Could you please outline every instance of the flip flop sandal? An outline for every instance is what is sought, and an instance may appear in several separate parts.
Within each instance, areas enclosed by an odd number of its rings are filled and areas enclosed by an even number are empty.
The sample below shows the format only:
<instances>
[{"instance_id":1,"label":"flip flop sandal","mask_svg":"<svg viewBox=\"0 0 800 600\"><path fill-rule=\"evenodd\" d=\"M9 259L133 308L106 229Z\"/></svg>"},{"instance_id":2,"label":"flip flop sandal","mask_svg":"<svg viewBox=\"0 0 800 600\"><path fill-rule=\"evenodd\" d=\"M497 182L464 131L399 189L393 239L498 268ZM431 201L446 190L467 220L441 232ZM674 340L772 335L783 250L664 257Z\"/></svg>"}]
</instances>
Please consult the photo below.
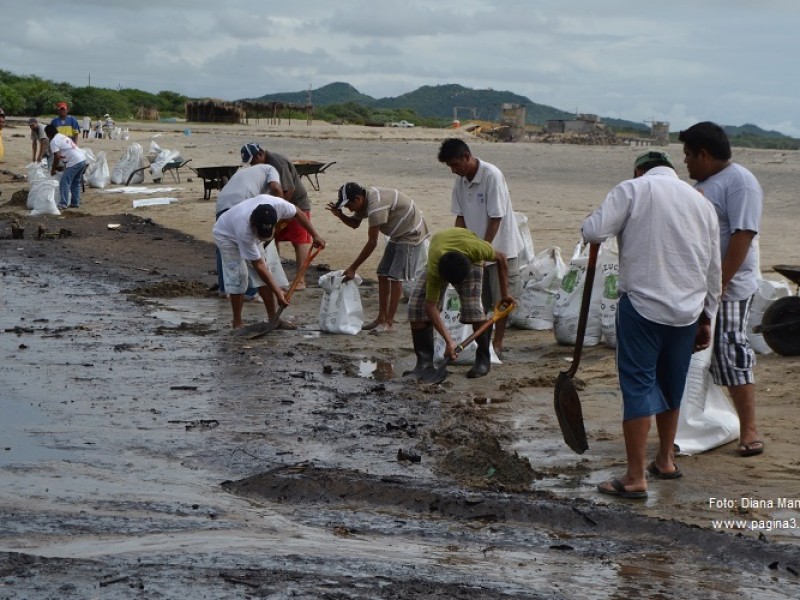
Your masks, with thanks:
<instances>
[{"instance_id":1,"label":"flip flop sandal","mask_svg":"<svg viewBox=\"0 0 800 600\"><path fill-rule=\"evenodd\" d=\"M759 440L754 440L746 444L740 444L737 449L739 456L744 457L759 455L764 452L765 445L763 441Z\"/></svg>"},{"instance_id":2,"label":"flip flop sandal","mask_svg":"<svg viewBox=\"0 0 800 600\"><path fill-rule=\"evenodd\" d=\"M620 480L615 478L597 485L597 490L601 493L622 498L631 499L645 499L649 496L647 491L632 491L626 490L625 485ZM606 484L611 485L610 489L603 487Z\"/></svg>"},{"instance_id":3,"label":"flip flop sandal","mask_svg":"<svg viewBox=\"0 0 800 600\"><path fill-rule=\"evenodd\" d=\"M655 460L649 464L647 468L647 472L655 477L655 478L665 480L672 480L676 479L681 478L683 474L681 470L675 464L675 470L671 472L665 472L660 470L656 465Z\"/></svg>"}]
</instances>

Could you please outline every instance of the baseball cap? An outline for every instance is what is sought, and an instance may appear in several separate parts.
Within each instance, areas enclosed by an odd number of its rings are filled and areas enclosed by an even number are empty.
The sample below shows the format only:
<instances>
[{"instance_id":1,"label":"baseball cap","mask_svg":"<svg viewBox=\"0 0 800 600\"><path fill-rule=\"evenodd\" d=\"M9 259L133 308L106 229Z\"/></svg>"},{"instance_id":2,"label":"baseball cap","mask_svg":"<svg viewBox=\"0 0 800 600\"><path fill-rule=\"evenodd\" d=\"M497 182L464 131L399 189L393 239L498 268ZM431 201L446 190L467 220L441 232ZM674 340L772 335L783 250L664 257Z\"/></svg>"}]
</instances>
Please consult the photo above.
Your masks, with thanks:
<instances>
[{"instance_id":1,"label":"baseball cap","mask_svg":"<svg viewBox=\"0 0 800 600\"><path fill-rule=\"evenodd\" d=\"M665 162L674 169L674 166L670 156L665 151L652 150L637 157L635 161L634 168L639 168L649 163L656 162Z\"/></svg>"},{"instance_id":2,"label":"baseball cap","mask_svg":"<svg viewBox=\"0 0 800 600\"><path fill-rule=\"evenodd\" d=\"M56 108L59 109L63 108L68 111L68 107L67 103L63 102L59 102L57 103L56 104Z\"/></svg>"},{"instance_id":3,"label":"baseball cap","mask_svg":"<svg viewBox=\"0 0 800 600\"><path fill-rule=\"evenodd\" d=\"M250 163L253 158L263 150L258 143L249 143L242 146L241 151L241 157L243 163Z\"/></svg>"},{"instance_id":4,"label":"baseball cap","mask_svg":"<svg viewBox=\"0 0 800 600\"><path fill-rule=\"evenodd\" d=\"M251 226L255 228L258 239L267 240L273 238L275 226L278 220L276 210L271 204L260 204L251 212L250 221Z\"/></svg>"},{"instance_id":5,"label":"baseball cap","mask_svg":"<svg viewBox=\"0 0 800 600\"><path fill-rule=\"evenodd\" d=\"M348 202L352 200L357 196L366 194L364 188L357 183L353 182L348 182L340 187L335 205L336 210L342 207Z\"/></svg>"}]
</instances>

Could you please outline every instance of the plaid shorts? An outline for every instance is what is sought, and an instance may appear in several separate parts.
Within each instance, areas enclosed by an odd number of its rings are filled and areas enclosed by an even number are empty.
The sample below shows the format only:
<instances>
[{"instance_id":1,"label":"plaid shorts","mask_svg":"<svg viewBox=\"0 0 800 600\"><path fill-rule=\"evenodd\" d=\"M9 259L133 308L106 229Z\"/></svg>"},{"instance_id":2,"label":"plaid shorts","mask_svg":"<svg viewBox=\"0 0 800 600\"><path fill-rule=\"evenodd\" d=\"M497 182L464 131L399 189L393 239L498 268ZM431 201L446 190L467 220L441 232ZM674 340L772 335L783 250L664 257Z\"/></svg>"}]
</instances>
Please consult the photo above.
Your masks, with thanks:
<instances>
[{"instance_id":1,"label":"plaid shorts","mask_svg":"<svg viewBox=\"0 0 800 600\"><path fill-rule=\"evenodd\" d=\"M746 333L746 327L749 316L753 297L744 300L734 301L721 301L719 308L714 335L714 348L710 370L714 381L717 385L730 386L736 386L754 383L753 367L756 361L755 354L749 343Z\"/></svg>"},{"instance_id":2,"label":"plaid shorts","mask_svg":"<svg viewBox=\"0 0 800 600\"><path fill-rule=\"evenodd\" d=\"M467 324L483 322L486 316L481 299L482 286L483 266L479 264L473 264L467 277L459 284L453 286L458 294L460 301L460 321ZM427 272L423 272L417 280L409 299L408 308L408 322L425 322L429 321L425 308L426 300L426 290ZM441 312L443 306L443 302L446 291L446 286L441 292L437 305Z\"/></svg>"}]
</instances>

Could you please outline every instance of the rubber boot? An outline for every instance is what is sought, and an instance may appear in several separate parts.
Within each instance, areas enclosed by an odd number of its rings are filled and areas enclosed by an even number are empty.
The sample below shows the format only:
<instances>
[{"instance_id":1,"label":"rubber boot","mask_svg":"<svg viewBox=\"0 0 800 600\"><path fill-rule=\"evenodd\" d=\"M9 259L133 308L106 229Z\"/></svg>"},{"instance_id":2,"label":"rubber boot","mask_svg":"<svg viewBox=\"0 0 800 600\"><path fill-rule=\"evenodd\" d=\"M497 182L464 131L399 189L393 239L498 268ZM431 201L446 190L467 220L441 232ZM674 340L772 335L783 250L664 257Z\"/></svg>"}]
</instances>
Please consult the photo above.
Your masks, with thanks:
<instances>
[{"instance_id":1,"label":"rubber boot","mask_svg":"<svg viewBox=\"0 0 800 600\"><path fill-rule=\"evenodd\" d=\"M491 366L491 336L493 327L490 327L487 331L482 334L475 340L477 345L475 361L474 364L467 374L467 378L477 378L485 376L489 373Z\"/></svg>"},{"instance_id":2,"label":"rubber boot","mask_svg":"<svg viewBox=\"0 0 800 600\"><path fill-rule=\"evenodd\" d=\"M404 372L404 376L419 378L425 371L434 369L434 343L433 326L429 323L426 327L416 330L412 329L412 339L417 362L413 370Z\"/></svg>"}]
</instances>

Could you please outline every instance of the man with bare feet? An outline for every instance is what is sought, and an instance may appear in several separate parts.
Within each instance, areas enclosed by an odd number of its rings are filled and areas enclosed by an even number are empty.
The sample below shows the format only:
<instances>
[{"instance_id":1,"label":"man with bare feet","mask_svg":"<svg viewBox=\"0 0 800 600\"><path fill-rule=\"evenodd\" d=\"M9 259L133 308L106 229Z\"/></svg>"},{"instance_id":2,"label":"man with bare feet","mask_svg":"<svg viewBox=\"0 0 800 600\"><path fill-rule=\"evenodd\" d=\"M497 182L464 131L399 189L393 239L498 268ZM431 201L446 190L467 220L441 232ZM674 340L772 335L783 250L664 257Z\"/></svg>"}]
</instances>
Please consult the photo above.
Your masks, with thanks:
<instances>
[{"instance_id":1,"label":"man with bare feet","mask_svg":"<svg viewBox=\"0 0 800 600\"><path fill-rule=\"evenodd\" d=\"M378 246L378 236L381 232L389 238L382 258L377 268L379 309L377 318L361 328L374 334L392 332L394 319L402 292L402 282L414 279L423 243L428 238L428 229L422 214L412 199L398 190L372 187L368 190L354 182L348 182L339 189L336 202L329 203L327 209L347 226L357 229L365 218L369 225L367 242L353 262L344 272L345 281L354 278L357 270ZM343 214L343 207L352 212L350 216Z\"/></svg>"},{"instance_id":2,"label":"man with bare feet","mask_svg":"<svg viewBox=\"0 0 800 600\"><path fill-rule=\"evenodd\" d=\"M229 294L233 315L232 328L243 328L242 313L245 292L249 282L253 282L264 302L269 319L275 318L276 302L282 306L288 305L283 292L269 272L259 246L264 243L272 242L281 223L294 220L308 232L313 241L313 245L324 248L325 242L318 235L304 213L285 200L269 195L263 194L237 204L222 214L213 227L213 237L222 257L223 276L226 290ZM278 328L291 329L295 326L281 322Z\"/></svg>"}]
</instances>

